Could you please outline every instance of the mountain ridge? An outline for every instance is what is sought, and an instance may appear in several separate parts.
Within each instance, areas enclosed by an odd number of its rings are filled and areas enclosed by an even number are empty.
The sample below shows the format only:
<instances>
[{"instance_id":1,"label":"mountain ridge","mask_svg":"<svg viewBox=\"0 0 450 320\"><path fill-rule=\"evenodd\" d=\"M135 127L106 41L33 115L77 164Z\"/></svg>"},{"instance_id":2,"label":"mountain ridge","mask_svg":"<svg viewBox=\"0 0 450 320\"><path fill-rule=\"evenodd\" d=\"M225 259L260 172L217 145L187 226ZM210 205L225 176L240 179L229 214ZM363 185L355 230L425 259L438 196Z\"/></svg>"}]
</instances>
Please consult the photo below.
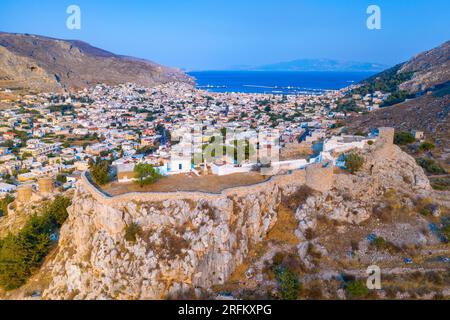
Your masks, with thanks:
<instances>
[{"instance_id":1,"label":"mountain ridge","mask_svg":"<svg viewBox=\"0 0 450 320\"><path fill-rule=\"evenodd\" d=\"M163 66L149 60L119 55L91 45L86 42L78 40L65 40L36 35L0 32L0 87L11 88L22 88L43 91L57 91L77 89L81 89L103 83L114 85L129 82L133 82L139 85L150 87L161 83L174 82L184 82L194 85L193 79L177 69Z\"/></svg>"}]
</instances>

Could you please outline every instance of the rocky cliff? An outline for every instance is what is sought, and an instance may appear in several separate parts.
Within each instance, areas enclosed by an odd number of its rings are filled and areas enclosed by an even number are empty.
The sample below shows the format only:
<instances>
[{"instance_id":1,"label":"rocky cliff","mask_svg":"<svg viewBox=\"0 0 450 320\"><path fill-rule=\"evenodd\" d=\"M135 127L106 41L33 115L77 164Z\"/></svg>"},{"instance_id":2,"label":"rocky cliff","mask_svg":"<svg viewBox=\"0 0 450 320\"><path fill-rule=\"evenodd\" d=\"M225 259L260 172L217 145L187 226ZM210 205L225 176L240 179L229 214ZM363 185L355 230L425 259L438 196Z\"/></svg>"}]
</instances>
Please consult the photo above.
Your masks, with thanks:
<instances>
[{"instance_id":1,"label":"rocky cliff","mask_svg":"<svg viewBox=\"0 0 450 320\"><path fill-rule=\"evenodd\" d=\"M157 84L169 82L185 82L193 84L193 80L182 72L176 69L165 67L150 61L117 55L92 46L81 41L63 40L25 34L0 33L0 87L31 89L42 91L60 91L64 89L80 89L102 83L113 85L130 82L149 87Z\"/></svg>"},{"instance_id":2,"label":"rocky cliff","mask_svg":"<svg viewBox=\"0 0 450 320\"><path fill-rule=\"evenodd\" d=\"M220 194L162 194L132 195L111 199L101 196L84 180L79 183L69 211L70 217L62 229L58 252L49 264L52 271L52 282L44 294L45 299L111 299L162 299L186 294L197 288L206 289L224 282L247 255L250 247L261 241L276 221L282 193L289 193L304 181L301 174L285 178L280 184L280 179L249 188L239 188ZM130 226L136 226L135 239L126 239Z\"/></svg>"},{"instance_id":3,"label":"rocky cliff","mask_svg":"<svg viewBox=\"0 0 450 320\"><path fill-rule=\"evenodd\" d=\"M70 217L62 229L58 250L46 264L45 269L50 270L51 283L42 294L44 299L156 299L175 298L224 284L239 265L243 263L252 247L263 241L267 234L276 223L280 205L307 182L306 173L300 170L290 175L276 177L269 181L251 187L230 189L218 194L183 193L161 194L132 194L111 198L103 195L84 179L79 183L69 211ZM309 228L313 229L319 216L345 223L358 224L368 219L380 202L380 198L390 189L412 196L429 196L431 192L429 181L413 159L395 146L381 147L369 147L362 153L366 160L365 168L356 176L345 173L335 174L329 190L313 192L304 202L299 204L296 215L298 223L296 235L300 241L297 252L306 265L310 264L306 252L310 244L304 234Z\"/></svg>"}]
</instances>

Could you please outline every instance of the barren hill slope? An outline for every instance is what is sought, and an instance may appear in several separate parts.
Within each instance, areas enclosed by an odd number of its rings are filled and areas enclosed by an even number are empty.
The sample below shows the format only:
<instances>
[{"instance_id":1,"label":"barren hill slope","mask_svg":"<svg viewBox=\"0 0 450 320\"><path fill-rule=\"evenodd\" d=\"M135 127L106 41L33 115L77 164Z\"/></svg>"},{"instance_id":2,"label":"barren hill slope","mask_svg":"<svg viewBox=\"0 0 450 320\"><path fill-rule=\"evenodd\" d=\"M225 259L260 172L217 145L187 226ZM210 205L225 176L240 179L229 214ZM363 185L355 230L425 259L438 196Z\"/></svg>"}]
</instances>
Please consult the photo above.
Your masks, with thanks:
<instances>
[{"instance_id":1,"label":"barren hill slope","mask_svg":"<svg viewBox=\"0 0 450 320\"><path fill-rule=\"evenodd\" d=\"M92 46L81 41L63 40L25 34L0 33L0 87L17 88L25 88L37 90L45 90L80 89L101 83L105 83L113 85L128 82L132 82L145 86L152 86L157 84L175 81L193 83L192 79L179 70L162 66L150 61L117 55Z\"/></svg>"},{"instance_id":2,"label":"barren hill slope","mask_svg":"<svg viewBox=\"0 0 450 320\"><path fill-rule=\"evenodd\" d=\"M411 72L415 73L412 79L400 85L400 89L411 92L415 92L427 89L434 86L450 81L450 40L438 47L420 54L413 58L405 64L403 66L400 72L404 73Z\"/></svg>"},{"instance_id":3,"label":"barren hill slope","mask_svg":"<svg viewBox=\"0 0 450 320\"><path fill-rule=\"evenodd\" d=\"M363 131L382 126L390 126L402 131L419 130L425 132L427 139L433 140L437 147L433 155L444 164L450 167L450 40L440 46L420 54L408 61L364 81L355 93L371 93L377 90L393 94L392 106L382 108L373 112L362 114L356 114L345 121L351 132Z\"/></svg>"}]
</instances>

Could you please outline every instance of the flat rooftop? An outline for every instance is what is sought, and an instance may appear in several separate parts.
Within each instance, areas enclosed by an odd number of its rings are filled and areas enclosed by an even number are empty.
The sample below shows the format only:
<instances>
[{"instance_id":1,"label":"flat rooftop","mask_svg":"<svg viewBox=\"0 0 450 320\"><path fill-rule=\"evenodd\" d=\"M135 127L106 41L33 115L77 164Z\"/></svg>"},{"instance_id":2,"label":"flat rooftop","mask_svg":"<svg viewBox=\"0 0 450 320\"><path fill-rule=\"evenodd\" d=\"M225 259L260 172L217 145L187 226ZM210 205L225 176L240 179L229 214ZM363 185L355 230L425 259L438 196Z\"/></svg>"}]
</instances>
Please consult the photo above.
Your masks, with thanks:
<instances>
[{"instance_id":1,"label":"flat rooftop","mask_svg":"<svg viewBox=\"0 0 450 320\"><path fill-rule=\"evenodd\" d=\"M261 175L255 172L250 173L236 174L221 176L212 175L202 176L198 176L191 174L182 174L165 177L153 184L142 188L136 183L123 183L113 182L102 187L105 192L112 196L120 195L133 192L175 192L179 191L196 192L206 192L219 193L224 190L235 187L254 185L268 180L269 178Z\"/></svg>"}]
</instances>

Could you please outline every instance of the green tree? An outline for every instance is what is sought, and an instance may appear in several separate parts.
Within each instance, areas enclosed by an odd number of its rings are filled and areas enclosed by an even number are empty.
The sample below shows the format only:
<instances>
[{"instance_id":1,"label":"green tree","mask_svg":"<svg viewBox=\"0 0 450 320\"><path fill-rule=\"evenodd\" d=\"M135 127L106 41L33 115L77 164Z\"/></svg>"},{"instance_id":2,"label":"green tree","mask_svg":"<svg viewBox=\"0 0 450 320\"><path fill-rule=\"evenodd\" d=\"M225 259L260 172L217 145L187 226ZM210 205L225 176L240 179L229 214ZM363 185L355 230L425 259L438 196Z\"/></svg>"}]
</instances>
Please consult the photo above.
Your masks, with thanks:
<instances>
[{"instance_id":1,"label":"green tree","mask_svg":"<svg viewBox=\"0 0 450 320\"><path fill-rule=\"evenodd\" d=\"M21 160L25 160L32 157L34 156L29 152L24 152L21 157L23 159Z\"/></svg>"},{"instance_id":2,"label":"green tree","mask_svg":"<svg viewBox=\"0 0 450 320\"><path fill-rule=\"evenodd\" d=\"M361 169L364 164L365 161L363 157L355 153L350 153L345 156L345 164L347 169L353 174L357 172Z\"/></svg>"},{"instance_id":3,"label":"green tree","mask_svg":"<svg viewBox=\"0 0 450 320\"><path fill-rule=\"evenodd\" d=\"M136 173L137 183L142 187L146 186L144 185L149 185L154 183L162 177L161 174L150 164L143 163L136 165L134 169L135 175Z\"/></svg>"},{"instance_id":4,"label":"green tree","mask_svg":"<svg viewBox=\"0 0 450 320\"><path fill-rule=\"evenodd\" d=\"M7 290L12 290L18 288L24 284L34 271L38 269L46 256L55 245L54 236L68 217L67 208L70 204L70 199L61 196L57 196L53 202L43 208L41 214L30 217L23 228L17 235L11 234L0 240L0 286Z\"/></svg>"},{"instance_id":5,"label":"green tree","mask_svg":"<svg viewBox=\"0 0 450 320\"><path fill-rule=\"evenodd\" d=\"M416 139L415 138L411 133L407 132L396 132L395 135L394 139L394 143L398 145L407 145L415 142Z\"/></svg>"},{"instance_id":6,"label":"green tree","mask_svg":"<svg viewBox=\"0 0 450 320\"><path fill-rule=\"evenodd\" d=\"M13 202L15 199L14 197L8 194L4 198L0 200L0 217L7 215L8 209L7 209L9 204Z\"/></svg>"},{"instance_id":7,"label":"green tree","mask_svg":"<svg viewBox=\"0 0 450 320\"><path fill-rule=\"evenodd\" d=\"M71 143L67 141L63 143L62 146L64 148L69 148L71 145Z\"/></svg>"},{"instance_id":8,"label":"green tree","mask_svg":"<svg viewBox=\"0 0 450 320\"><path fill-rule=\"evenodd\" d=\"M369 291L366 284L361 280L356 280L348 283L346 287L346 291L349 297L354 299L358 299L363 298L368 295Z\"/></svg>"},{"instance_id":9,"label":"green tree","mask_svg":"<svg viewBox=\"0 0 450 320\"><path fill-rule=\"evenodd\" d=\"M95 182L99 185L104 185L110 181L110 178L109 174L110 170L110 165L108 161L97 158L94 162L91 158L91 160L89 165L90 169L90 173Z\"/></svg>"},{"instance_id":10,"label":"green tree","mask_svg":"<svg viewBox=\"0 0 450 320\"><path fill-rule=\"evenodd\" d=\"M300 290L300 284L296 275L288 268L282 265L278 265L275 269L275 273L280 290L282 298L285 300L297 300Z\"/></svg>"},{"instance_id":11,"label":"green tree","mask_svg":"<svg viewBox=\"0 0 450 320\"><path fill-rule=\"evenodd\" d=\"M427 152L433 150L435 147L436 146L432 143L427 141L422 143L421 143L419 147L419 151L423 152Z\"/></svg>"}]
</instances>

